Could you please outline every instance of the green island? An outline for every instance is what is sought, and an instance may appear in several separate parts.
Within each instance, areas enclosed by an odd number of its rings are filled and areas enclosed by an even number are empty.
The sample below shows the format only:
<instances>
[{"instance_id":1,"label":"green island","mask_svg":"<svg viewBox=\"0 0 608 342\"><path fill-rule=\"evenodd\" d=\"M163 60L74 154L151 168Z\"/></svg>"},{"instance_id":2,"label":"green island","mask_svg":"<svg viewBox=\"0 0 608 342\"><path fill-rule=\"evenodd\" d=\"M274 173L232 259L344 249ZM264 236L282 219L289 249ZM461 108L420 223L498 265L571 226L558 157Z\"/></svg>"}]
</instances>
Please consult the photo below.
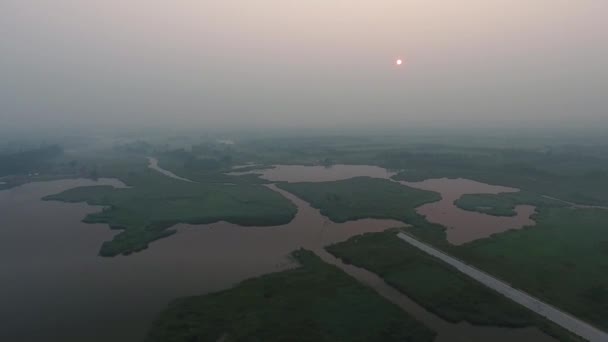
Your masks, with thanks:
<instances>
[{"instance_id":1,"label":"green island","mask_svg":"<svg viewBox=\"0 0 608 342\"><path fill-rule=\"evenodd\" d=\"M416 189L388 180L368 177L357 177L339 181L316 183L279 183L279 187L298 196L316 208L320 209L321 213L335 222L343 222L366 218L389 219L399 220L407 223L415 219L419 219L419 215L415 212L415 208L427 203L438 201L441 199L440 195L434 192Z\"/></svg>"},{"instance_id":2,"label":"green island","mask_svg":"<svg viewBox=\"0 0 608 342\"><path fill-rule=\"evenodd\" d=\"M127 184L129 188L115 188L108 186L92 186L75 188L43 198L49 200L69 202L82 202L106 207L100 212L88 215L84 221L91 223L107 223L114 229L123 230L113 240L104 242L99 253L103 256L112 256L136 252L146 248L150 242L173 234L175 230L167 229L178 223L203 224L225 221L245 226L269 226L285 224L292 220L296 212L296 207L284 197L262 185L241 183L237 186L218 182L193 183L172 179L148 168L143 164L139 166L111 164L99 169L102 174L119 178ZM238 181L240 177L231 177Z\"/></svg>"},{"instance_id":3,"label":"green island","mask_svg":"<svg viewBox=\"0 0 608 342\"><path fill-rule=\"evenodd\" d=\"M537 207L565 207L570 206L566 203L526 191L519 191L513 193L491 194L465 194L454 202L455 205L464 210L473 211L498 216L516 216L515 207L519 205L531 205Z\"/></svg>"},{"instance_id":4,"label":"green island","mask_svg":"<svg viewBox=\"0 0 608 342\"><path fill-rule=\"evenodd\" d=\"M291 255L301 266L291 270L266 275L244 281L231 289L205 295L178 299L169 305L159 317L147 337L148 342L173 341L177 342L204 341L384 341L405 341L420 342L433 341L435 334L423 325L397 307L334 266L326 264L310 251L298 250Z\"/></svg>"}]
</instances>

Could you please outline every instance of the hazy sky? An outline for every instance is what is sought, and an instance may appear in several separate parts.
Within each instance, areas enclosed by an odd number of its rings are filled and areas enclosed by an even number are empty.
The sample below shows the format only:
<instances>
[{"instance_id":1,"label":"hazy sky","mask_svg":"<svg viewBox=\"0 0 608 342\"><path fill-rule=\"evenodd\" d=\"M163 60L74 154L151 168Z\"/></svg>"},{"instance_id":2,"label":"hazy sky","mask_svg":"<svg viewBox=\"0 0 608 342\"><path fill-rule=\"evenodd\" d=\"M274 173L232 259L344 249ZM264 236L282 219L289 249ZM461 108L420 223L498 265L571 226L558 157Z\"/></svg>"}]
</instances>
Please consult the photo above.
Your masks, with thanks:
<instances>
[{"instance_id":1,"label":"hazy sky","mask_svg":"<svg viewBox=\"0 0 608 342\"><path fill-rule=\"evenodd\" d=\"M214 125L220 123L307 125L377 122L389 124L410 121L519 120L599 119L608 117L608 0L371 0L367 1L347 0L214 0L0 0L0 120L7 123L47 122L106 123L166 123ZM405 64L396 68L394 60L404 58Z\"/></svg>"}]
</instances>

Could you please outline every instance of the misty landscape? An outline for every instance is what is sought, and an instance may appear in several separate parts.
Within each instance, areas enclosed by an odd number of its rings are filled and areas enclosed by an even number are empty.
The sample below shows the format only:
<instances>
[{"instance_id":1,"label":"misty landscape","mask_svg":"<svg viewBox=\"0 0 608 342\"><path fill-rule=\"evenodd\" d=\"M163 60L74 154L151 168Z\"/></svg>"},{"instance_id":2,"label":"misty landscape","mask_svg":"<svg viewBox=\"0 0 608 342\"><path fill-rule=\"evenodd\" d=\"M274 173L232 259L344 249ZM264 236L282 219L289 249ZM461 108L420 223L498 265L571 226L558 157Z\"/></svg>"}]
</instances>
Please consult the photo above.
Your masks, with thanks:
<instances>
[{"instance_id":1,"label":"misty landscape","mask_svg":"<svg viewBox=\"0 0 608 342\"><path fill-rule=\"evenodd\" d=\"M345 1L142 1L4 0L0 8L0 342L322 341L503 342L608 341L608 23L608 2L600 0Z\"/></svg>"}]
</instances>

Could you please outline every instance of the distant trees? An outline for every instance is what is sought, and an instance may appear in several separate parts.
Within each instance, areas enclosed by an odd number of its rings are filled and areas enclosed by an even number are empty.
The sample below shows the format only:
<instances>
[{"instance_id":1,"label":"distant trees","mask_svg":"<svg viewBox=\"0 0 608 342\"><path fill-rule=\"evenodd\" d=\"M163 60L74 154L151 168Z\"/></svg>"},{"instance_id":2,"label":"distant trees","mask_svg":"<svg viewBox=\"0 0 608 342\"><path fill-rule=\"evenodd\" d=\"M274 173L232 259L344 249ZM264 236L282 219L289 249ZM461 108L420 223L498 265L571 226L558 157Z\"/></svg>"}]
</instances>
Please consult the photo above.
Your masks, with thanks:
<instances>
[{"instance_id":1,"label":"distant trees","mask_svg":"<svg viewBox=\"0 0 608 342\"><path fill-rule=\"evenodd\" d=\"M192 169L211 170L215 170L219 169L222 165L220 161L214 158L199 158L192 156L185 161L184 166L185 168Z\"/></svg>"},{"instance_id":2,"label":"distant trees","mask_svg":"<svg viewBox=\"0 0 608 342\"><path fill-rule=\"evenodd\" d=\"M229 146L218 146L214 144L205 143L205 144L194 145L190 150L182 149L176 149L166 152L164 156L167 159L171 159L175 162L181 163L184 168L192 170L207 171L215 171L230 167L233 162L233 158L234 150Z\"/></svg>"},{"instance_id":3,"label":"distant trees","mask_svg":"<svg viewBox=\"0 0 608 342\"><path fill-rule=\"evenodd\" d=\"M63 148L57 145L52 145L13 153L0 155L0 176L13 175L19 175L33 173L38 173L46 171L51 168L53 160L63 154Z\"/></svg>"},{"instance_id":4,"label":"distant trees","mask_svg":"<svg viewBox=\"0 0 608 342\"><path fill-rule=\"evenodd\" d=\"M153 151L153 147L150 143L141 140L137 140L137 141L124 144L114 147L114 151L115 150L119 152L124 152L134 154L148 154Z\"/></svg>"}]
</instances>

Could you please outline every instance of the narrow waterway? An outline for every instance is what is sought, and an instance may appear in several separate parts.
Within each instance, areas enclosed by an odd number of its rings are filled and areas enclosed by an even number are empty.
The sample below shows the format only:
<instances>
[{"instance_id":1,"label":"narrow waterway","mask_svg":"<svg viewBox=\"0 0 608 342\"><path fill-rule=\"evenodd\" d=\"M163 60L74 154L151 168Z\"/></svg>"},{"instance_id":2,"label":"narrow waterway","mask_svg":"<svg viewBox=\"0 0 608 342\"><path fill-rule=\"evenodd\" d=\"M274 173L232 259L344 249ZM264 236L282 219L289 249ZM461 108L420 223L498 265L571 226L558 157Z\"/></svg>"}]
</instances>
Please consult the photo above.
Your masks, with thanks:
<instances>
[{"instance_id":1,"label":"narrow waterway","mask_svg":"<svg viewBox=\"0 0 608 342\"><path fill-rule=\"evenodd\" d=\"M582 337L591 342L599 342L608 341L608 334L575 317L552 306L520 290L513 288L509 284L502 281L443 252L431 246L421 242L409 235L404 233L399 233L398 237L406 242L422 251L439 259L452 266L457 270L463 273L506 297L548 319L575 334Z\"/></svg>"}]
</instances>

